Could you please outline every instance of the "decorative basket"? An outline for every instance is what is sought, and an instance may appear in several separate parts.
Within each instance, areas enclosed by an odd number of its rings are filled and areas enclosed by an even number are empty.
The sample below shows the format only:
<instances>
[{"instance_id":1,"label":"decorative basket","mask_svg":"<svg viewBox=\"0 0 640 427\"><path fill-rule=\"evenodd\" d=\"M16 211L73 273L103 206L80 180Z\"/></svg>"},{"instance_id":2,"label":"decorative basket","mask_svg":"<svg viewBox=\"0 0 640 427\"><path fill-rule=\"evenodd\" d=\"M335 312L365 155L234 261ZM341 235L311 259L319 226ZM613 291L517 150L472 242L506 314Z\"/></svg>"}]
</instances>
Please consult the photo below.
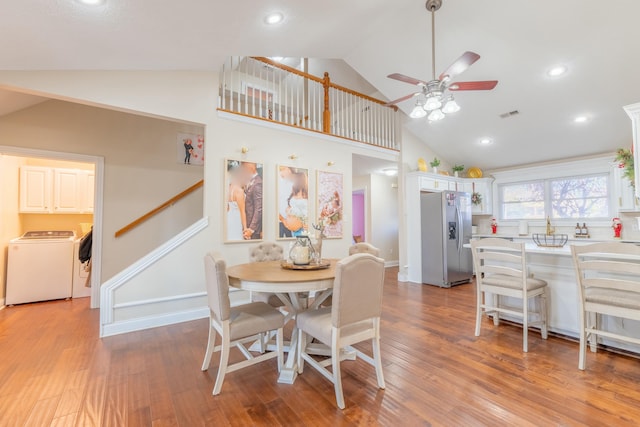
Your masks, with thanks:
<instances>
[{"instance_id":1,"label":"decorative basket","mask_svg":"<svg viewBox=\"0 0 640 427\"><path fill-rule=\"evenodd\" d=\"M535 233L531 237L538 247L563 247L567 243L568 239L568 234L553 234L549 235L545 234Z\"/></svg>"}]
</instances>

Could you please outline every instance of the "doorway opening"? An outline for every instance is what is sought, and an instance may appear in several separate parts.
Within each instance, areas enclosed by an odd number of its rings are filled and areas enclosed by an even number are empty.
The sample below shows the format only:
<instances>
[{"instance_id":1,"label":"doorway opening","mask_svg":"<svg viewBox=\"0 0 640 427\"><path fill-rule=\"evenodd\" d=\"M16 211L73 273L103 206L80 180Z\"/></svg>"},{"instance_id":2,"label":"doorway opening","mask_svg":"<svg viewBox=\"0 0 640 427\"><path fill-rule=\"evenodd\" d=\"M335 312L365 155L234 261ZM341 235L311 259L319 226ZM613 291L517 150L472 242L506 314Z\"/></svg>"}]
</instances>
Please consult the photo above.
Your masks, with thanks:
<instances>
[{"instance_id":1,"label":"doorway opening","mask_svg":"<svg viewBox=\"0 0 640 427\"><path fill-rule=\"evenodd\" d=\"M354 243L357 243L366 241L366 217L365 192L362 188L361 190L356 190L352 192L352 215L353 239Z\"/></svg>"},{"instance_id":2,"label":"doorway opening","mask_svg":"<svg viewBox=\"0 0 640 427\"><path fill-rule=\"evenodd\" d=\"M77 298L90 297L90 308L99 308L101 258L100 249L102 238L102 183L104 160L100 157L5 146L0 146L0 174L3 184L0 190L0 205L2 212L2 224L0 228L0 238L4 247L9 247L9 242L27 232L48 231L69 231L74 232L73 259L69 261L73 269L68 297ZM78 254L80 238L94 227L91 263L91 269L79 261ZM5 299L8 283L7 270L9 254L6 249L0 256L3 268L0 278L3 291L1 300Z\"/></svg>"}]
</instances>

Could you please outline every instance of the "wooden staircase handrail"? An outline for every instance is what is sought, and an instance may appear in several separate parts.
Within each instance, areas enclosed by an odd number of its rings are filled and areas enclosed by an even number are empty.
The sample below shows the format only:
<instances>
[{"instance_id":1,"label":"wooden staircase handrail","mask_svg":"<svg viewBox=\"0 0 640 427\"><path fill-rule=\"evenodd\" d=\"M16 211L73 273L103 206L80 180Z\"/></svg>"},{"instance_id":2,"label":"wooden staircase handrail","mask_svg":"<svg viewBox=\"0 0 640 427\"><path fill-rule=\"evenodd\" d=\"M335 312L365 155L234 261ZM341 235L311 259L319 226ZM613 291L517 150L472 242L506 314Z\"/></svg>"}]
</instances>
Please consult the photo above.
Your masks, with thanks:
<instances>
[{"instance_id":1,"label":"wooden staircase handrail","mask_svg":"<svg viewBox=\"0 0 640 427\"><path fill-rule=\"evenodd\" d=\"M115 232L115 236L116 238L130 231L157 214L161 211L170 206L174 204L178 201L185 197L199 188L203 186L205 180L201 180L180 193L153 209L141 216L124 227Z\"/></svg>"}]
</instances>

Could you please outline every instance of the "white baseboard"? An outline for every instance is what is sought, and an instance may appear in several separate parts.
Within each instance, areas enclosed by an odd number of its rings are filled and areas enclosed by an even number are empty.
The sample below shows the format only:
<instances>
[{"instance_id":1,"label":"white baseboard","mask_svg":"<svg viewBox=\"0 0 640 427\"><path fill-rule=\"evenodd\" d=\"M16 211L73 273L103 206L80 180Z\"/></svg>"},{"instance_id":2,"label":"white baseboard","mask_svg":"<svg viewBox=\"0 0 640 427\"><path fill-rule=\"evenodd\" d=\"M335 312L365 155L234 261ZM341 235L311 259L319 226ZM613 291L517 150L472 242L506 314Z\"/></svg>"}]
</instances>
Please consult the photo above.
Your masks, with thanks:
<instances>
[{"instance_id":1,"label":"white baseboard","mask_svg":"<svg viewBox=\"0 0 640 427\"><path fill-rule=\"evenodd\" d=\"M399 266L399 261L397 260L394 260L390 261L385 261L385 268L391 267L395 267Z\"/></svg>"},{"instance_id":2,"label":"white baseboard","mask_svg":"<svg viewBox=\"0 0 640 427\"><path fill-rule=\"evenodd\" d=\"M405 273L403 273L399 272L398 275L397 280L400 282L408 282L408 275Z\"/></svg>"},{"instance_id":3,"label":"white baseboard","mask_svg":"<svg viewBox=\"0 0 640 427\"><path fill-rule=\"evenodd\" d=\"M5 298L1 298L3 299L0 299L0 310L4 309L5 307Z\"/></svg>"},{"instance_id":4,"label":"white baseboard","mask_svg":"<svg viewBox=\"0 0 640 427\"><path fill-rule=\"evenodd\" d=\"M171 313L166 313L118 322L114 322L103 326L102 337L115 335L162 326L183 322L200 319L208 317L210 312L208 307L201 307L183 311Z\"/></svg>"}]
</instances>

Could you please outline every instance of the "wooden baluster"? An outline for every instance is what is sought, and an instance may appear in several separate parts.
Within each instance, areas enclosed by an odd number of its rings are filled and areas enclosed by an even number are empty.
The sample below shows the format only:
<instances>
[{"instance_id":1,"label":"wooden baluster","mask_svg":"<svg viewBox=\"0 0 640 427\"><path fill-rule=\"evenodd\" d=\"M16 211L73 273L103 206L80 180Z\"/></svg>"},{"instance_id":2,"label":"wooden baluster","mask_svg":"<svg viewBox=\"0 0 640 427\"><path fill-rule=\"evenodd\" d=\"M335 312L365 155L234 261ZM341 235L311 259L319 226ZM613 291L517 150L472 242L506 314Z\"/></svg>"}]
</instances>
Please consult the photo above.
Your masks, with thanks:
<instances>
[{"instance_id":1,"label":"wooden baluster","mask_svg":"<svg viewBox=\"0 0 640 427\"><path fill-rule=\"evenodd\" d=\"M330 98L329 94L330 84L330 80L329 73L325 71L323 80L324 96L324 100L323 123L323 133L330 133L331 114L329 102Z\"/></svg>"}]
</instances>

